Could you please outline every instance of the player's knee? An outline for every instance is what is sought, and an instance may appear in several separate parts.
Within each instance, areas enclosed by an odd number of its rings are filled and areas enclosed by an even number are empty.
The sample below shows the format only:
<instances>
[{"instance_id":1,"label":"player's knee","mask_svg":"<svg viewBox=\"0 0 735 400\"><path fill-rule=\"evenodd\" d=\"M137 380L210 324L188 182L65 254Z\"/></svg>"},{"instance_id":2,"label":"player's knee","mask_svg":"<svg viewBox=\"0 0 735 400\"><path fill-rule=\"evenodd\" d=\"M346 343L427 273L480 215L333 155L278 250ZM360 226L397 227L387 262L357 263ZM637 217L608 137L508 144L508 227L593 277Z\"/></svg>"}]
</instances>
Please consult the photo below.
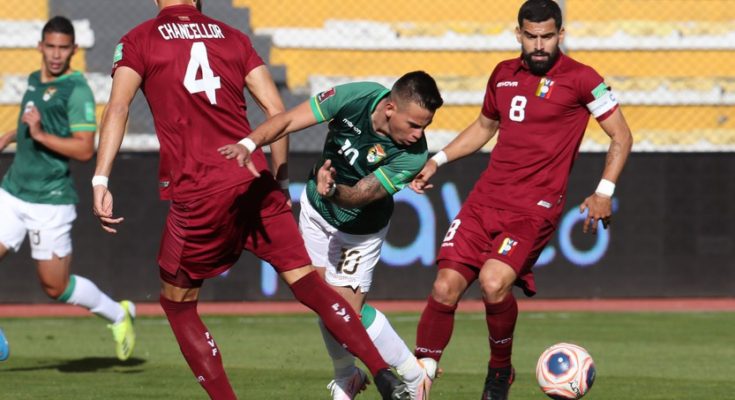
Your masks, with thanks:
<instances>
[{"instance_id":1,"label":"player's knee","mask_svg":"<svg viewBox=\"0 0 735 400\"><path fill-rule=\"evenodd\" d=\"M451 282L445 279L438 279L433 283L432 294L433 299L440 303L451 306L457 304L458 301L461 294L461 290L460 290Z\"/></svg>"},{"instance_id":2,"label":"player's knee","mask_svg":"<svg viewBox=\"0 0 735 400\"><path fill-rule=\"evenodd\" d=\"M485 279L481 279L480 284L481 289L484 298L486 302L492 303L499 302L507 295L511 288L511 286L498 277L492 277Z\"/></svg>"}]
</instances>

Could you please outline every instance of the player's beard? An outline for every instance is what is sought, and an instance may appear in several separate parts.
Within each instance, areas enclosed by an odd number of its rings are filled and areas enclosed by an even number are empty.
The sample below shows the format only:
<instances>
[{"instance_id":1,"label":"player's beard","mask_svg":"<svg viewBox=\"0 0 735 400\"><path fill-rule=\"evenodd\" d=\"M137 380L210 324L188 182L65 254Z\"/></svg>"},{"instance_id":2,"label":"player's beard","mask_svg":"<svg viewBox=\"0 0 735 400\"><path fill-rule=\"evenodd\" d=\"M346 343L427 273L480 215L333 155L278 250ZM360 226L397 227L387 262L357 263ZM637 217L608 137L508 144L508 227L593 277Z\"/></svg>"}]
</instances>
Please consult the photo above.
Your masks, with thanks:
<instances>
[{"instance_id":1,"label":"player's beard","mask_svg":"<svg viewBox=\"0 0 735 400\"><path fill-rule=\"evenodd\" d=\"M526 64L529 68L532 74L539 76L544 76L553 66L559 55L559 48L557 47L553 52L549 53L542 51L537 51L529 53L523 52L523 59ZM544 61L535 61L531 58L535 55L538 56L547 56L547 59Z\"/></svg>"}]
</instances>

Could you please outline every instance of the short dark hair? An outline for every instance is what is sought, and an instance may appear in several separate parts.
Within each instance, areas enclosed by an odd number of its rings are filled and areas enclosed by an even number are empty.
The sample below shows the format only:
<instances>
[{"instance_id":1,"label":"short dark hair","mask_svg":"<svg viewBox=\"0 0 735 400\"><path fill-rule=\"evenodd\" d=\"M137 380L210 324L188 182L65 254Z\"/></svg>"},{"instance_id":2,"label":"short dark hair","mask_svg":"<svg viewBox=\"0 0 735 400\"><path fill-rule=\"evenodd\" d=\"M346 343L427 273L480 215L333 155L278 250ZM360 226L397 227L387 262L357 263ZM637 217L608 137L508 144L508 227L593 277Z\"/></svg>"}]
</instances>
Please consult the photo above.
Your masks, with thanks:
<instances>
[{"instance_id":1,"label":"short dark hair","mask_svg":"<svg viewBox=\"0 0 735 400\"><path fill-rule=\"evenodd\" d=\"M546 21L554 18L556 29L560 31L562 24L562 13L558 4L553 0L527 0L521 7L518 14L518 26L523 27L523 21L527 20L531 22L537 23Z\"/></svg>"},{"instance_id":2,"label":"short dark hair","mask_svg":"<svg viewBox=\"0 0 735 400\"><path fill-rule=\"evenodd\" d=\"M391 90L392 97L417 103L421 107L433 112L443 105L443 101L435 80L427 73L423 71L413 71L404 75L395 82Z\"/></svg>"},{"instance_id":3,"label":"short dark hair","mask_svg":"<svg viewBox=\"0 0 735 400\"><path fill-rule=\"evenodd\" d=\"M198 10L198 11L202 12L203 2L203 0L196 0L196 7Z\"/></svg>"},{"instance_id":4,"label":"short dark hair","mask_svg":"<svg viewBox=\"0 0 735 400\"><path fill-rule=\"evenodd\" d=\"M74 27L72 23L68 18L61 16L55 16L47 21L42 30L42 35L41 40L44 41L46 33L59 33L69 35L72 37L72 42L75 43L75 34Z\"/></svg>"}]
</instances>

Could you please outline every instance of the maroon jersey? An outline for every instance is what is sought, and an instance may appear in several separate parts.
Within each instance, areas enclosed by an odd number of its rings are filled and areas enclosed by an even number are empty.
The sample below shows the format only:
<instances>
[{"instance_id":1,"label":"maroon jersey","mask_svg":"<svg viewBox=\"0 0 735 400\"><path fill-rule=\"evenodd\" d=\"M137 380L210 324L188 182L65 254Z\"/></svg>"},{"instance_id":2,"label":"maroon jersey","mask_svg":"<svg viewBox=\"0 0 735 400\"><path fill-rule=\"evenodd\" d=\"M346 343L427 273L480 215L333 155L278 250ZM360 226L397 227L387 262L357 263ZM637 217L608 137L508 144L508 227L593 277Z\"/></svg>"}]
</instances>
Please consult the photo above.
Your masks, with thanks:
<instances>
[{"instance_id":1,"label":"maroon jersey","mask_svg":"<svg viewBox=\"0 0 735 400\"><path fill-rule=\"evenodd\" d=\"M522 62L521 58L503 61L497 65L488 82L482 112L485 117L499 122L498 141L491 154L489 165L476 184L468 200L499 208L531 213L544 217L556 224L561 213L570 172L591 113L600 121L610 116L617 107L617 101L598 73L590 67L582 64L561 53L555 64L545 77L533 75Z\"/></svg>"},{"instance_id":2,"label":"maroon jersey","mask_svg":"<svg viewBox=\"0 0 735 400\"><path fill-rule=\"evenodd\" d=\"M164 8L156 18L140 24L124 36L116 48L112 75L120 67L132 67L142 78L141 88L151 109L160 146L159 182L161 198L179 201L203 197L254 178L247 168L241 168L231 160L227 160L217 152L217 148L240 140L251 132L246 113L246 103L243 95L246 75L254 68L263 65L263 61L254 50L248 36L217 20L205 16L189 5L178 5ZM267 165L262 151L258 150L252 157L259 170L267 170Z\"/></svg>"}]
</instances>

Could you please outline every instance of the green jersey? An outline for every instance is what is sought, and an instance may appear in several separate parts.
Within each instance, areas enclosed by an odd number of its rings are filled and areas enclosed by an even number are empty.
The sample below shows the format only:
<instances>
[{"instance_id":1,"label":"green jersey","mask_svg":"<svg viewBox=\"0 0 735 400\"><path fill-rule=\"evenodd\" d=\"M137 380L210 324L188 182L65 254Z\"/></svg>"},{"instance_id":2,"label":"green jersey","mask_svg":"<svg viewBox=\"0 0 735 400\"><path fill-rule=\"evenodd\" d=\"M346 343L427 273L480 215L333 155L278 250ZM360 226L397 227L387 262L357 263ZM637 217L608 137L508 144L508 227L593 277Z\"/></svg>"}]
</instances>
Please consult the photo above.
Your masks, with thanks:
<instances>
[{"instance_id":1,"label":"green jersey","mask_svg":"<svg viewBox=\"0 0 735 400\"><path fill-rule=\"evenodd\" d=\"M72 132L87 131L93 134L97 129L95 117L95 104L93 94L81 72L68 74L46 83L41 82L39 70L29 76L27 89L22 100L16 136L17 148L13 162L3 180L2 188L19 199L32 203L49 204L72 204L78 202L78 196L74 188L69 169L69 159L46 148L32 139L29 128L21 119L24 110L32 105L38 109L41 115L41 126L45 132L66 138L72 136Z\"/></svg>"},{"instance_id":2,"label":"green jersey","mask_svg":"<svg viewBox=\"0 0 735 400\"><path fill-rule=\"evenodd\" d=\"M387 225L391 217L394 206L392 195L398 192L418 174L427 160L427 145L424 137L413 145L405 147L395 144L390 137L375 132L372 123L372 114L379 102L389 94L389 90L379 84L370 82L360 82L337 86L319 94L310 99L311 108L318 122L330 121L328 125L329 129L320 161L313 168L307 184L307 196L311 204L326 221L341 231L352 234L365 234L376 233ZM316 190L316 172L326 159L330 159L336 171L336 183L353 187L363 177L374 174L385 189L391 195L360 208L342 208L321 197Z\"/></svg>"}]
</instances>

